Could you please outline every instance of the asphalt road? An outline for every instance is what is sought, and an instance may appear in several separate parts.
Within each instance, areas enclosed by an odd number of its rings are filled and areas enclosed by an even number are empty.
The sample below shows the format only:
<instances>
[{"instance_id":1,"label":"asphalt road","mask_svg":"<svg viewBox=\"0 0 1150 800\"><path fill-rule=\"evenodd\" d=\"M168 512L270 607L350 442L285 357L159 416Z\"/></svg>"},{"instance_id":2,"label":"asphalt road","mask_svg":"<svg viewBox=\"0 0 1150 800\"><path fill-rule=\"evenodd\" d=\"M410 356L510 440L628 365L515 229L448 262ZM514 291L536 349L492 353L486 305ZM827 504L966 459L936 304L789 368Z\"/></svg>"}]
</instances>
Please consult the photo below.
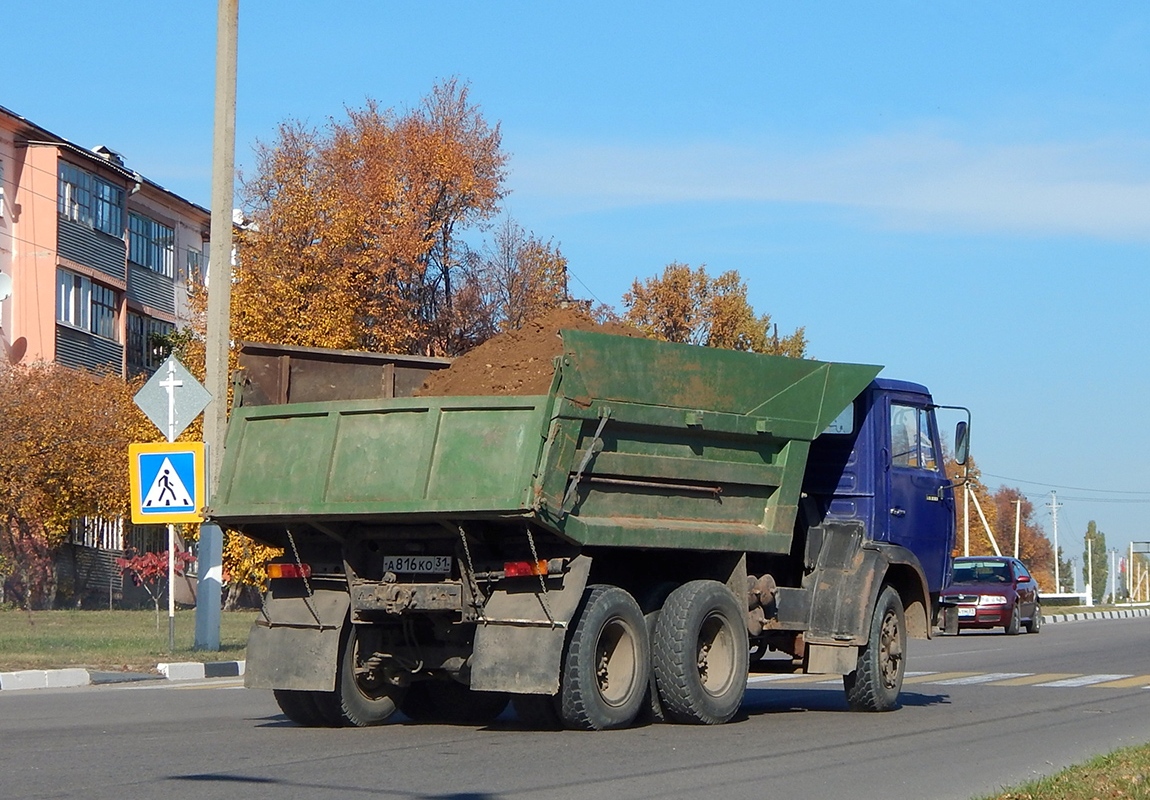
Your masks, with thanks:
<instances>
[{"instance_id":1,"label":"asphalt road","mask_svg":"<svg viewBox=\"0 0 1150 800\"><path fill-rule=\"evenodd\" d=\"M414 724L401 721L374 729L302 729L283 719L269 692L243 689L233 680L5 692L0 695L0 798L83 798L88 799L273 797L277 800L366 797L483 800L534 798L875 798L931 798L965 800L1119 747L1150 739L1150 619L1048 624L1039 635L968 634L912 643L902 709L886 714L848 713L840 684L812 677L753 676L742 713L730 724L714 728L662 725L605 733L527 731L509 713L488 728Z\"/></svg>"}]
</instances>

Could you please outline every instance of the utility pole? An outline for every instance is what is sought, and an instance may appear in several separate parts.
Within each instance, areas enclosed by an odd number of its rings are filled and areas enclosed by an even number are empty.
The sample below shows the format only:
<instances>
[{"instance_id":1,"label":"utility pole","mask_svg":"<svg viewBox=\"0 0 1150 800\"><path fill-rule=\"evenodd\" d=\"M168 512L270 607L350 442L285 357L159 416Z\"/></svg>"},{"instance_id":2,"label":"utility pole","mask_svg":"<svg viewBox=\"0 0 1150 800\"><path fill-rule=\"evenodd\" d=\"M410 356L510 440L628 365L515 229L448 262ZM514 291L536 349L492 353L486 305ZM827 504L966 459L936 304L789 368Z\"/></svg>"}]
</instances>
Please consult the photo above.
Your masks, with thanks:
<instances>
[{"instance_id":1,"label":"utility pole","mask_svg":"<svg viewBox=\"0 0 1150 800\"><path fill-rule=\"evenodd\" d=\"M1020 550L1020 535L1021 513L1021 504L1022 500L1020 496L1016 501L1016 521L1014 547L1014 557L1018 559Z\"/></svg>"},{"instance_id":2,"label":"utility pole","mask_svg":"<svg viewBox=\"0 0 1150 800\"><path fill-rule=\"evenodd\" d=\"M1055 559L1054 572L1056 593L1061 593L1062 590L1060 580L1060 558L1058 540L1058 528L1057 511L1060 505L1057 501L1056 495L1056 491L1052 490L1051 493L1052 498L1048 506L1052 511L1052 518L1053 540Z\"/></svg>"},{"instance_id":3,"label":"utility pole","mask_svg":"<svg viewBox=\"0 0 1150 800\"><path fill-rule=\"evenodd\" d=\"M1086 604L1089 608L1094 605L1093 596L1093 567L1092 562L1093 536L1087 536L1087 546L1086 591L1087 595Z\"/></svg>"},{"instance_id":4,"label":"utility pole","mask_svg":"<svg viewBox=\"0 0 1150 800\"><path fill-rule=\"evenodd\" d=\"M217 31L209 272L206 355L206 387L213 397L205 412L204 431L208 460L208 502L218 487L227 414L230 330L230 302L234 181L238 12L239 0L217 0ZM199 584L197 593L195 649L220 650L220 604L222 588L222 531L216 524L203 524L200 533L199 564Z\"/></svg>"}]
</instances>

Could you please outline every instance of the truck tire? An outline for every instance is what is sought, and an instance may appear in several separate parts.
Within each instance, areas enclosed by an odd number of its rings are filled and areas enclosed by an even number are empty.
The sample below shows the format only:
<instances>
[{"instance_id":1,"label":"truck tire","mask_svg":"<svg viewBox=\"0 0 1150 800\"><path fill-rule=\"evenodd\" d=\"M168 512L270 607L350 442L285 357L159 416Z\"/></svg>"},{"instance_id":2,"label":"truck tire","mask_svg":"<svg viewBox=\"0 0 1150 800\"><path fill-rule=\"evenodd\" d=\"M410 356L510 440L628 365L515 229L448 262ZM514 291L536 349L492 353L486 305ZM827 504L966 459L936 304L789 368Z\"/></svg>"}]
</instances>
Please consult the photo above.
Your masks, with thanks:
<instances>
[{"instance_id":1,"label":"truck tire","mask_svg":"<svg viewBox=\"0 0 1150 800\"><path fill-rule=\"evenodd\" d=\"M697 724L721 724L731 719L741 706L748 674L749 642L743 608L729 588L713 580L696 580L680 586L667 599L658 617L653 645L653 663L659 695L666 714L672 721Z\"/></svg>"},{"instance_id":2,"label":"truck tire","mask_svg":"<svg viewBox=\"0 0 1150 800\"><path fill-rule=\"evenodd\" d=\"M896 709L905 671L905 658L907 635L903 605L897 592L892 586L885 586L879 595L872 618L867 645L860 649L855 670L842 677L849 707L854 711L887 711Z\"/></svg>"},{"instance_id":3,"label":"truck tire","mask_svg":"<svg viewBox=\"0 0 1150 800\"><path fill-rule=\"evenodd\" d=\"M380 725L396 712L406 689L390 682L377 670L363 670L359 648L358 626L349 625L340 668L338 694L342 716L348 725L359 727Z\"/></svg>"},{"instance_id":4,"label":"truck tire","mask_svg":"<svg viewBox=\"0 0 1150 800\"><path fill-rule=\"evenodd\" d=\"M558 697L554 695L516 694L511 697L512 706L520 722L526 727L532 730L547 730L552 731L560 729L564 726L558 708Z\"/></svg>"},{"instance_id":5,"label":"truck tire","mask_svg":"<svg viewBox=\"0 0 1150 800\"><path fill-rule=\"evenodd\" d=\"M280 709L288 719L297 724L306 727L315 727L325 725L324 721L312 699L311 692L279 689L274 689L273 695Z\"/></svg>"},{"instance_id":6,"label":"truck tire","mask_svg":"<svg viewBox=\"0 0 1150 800\"><path fill-rule=\"evenodd\" d=\"M509 697L506 693L494 692L477 692L453 680L425 680L410 685L400 705L400 710L413 721L477 725L487 724L499 716L508 705Z\"/></svg>"},{"instance_id":7,"label":"truck tire","mask_svg":"<svg viewBox=\"0 0 1150 800\"><path fill-rule=\"evenodd\" d=\"M565 648L559 695L559 712L565 726L575 729L598 730L622 728L631 725L642 708L650 670L650 645L643 613L632 596L622 588L606 585L591 585L585 592Z\"/></svg>"}]
</instances>

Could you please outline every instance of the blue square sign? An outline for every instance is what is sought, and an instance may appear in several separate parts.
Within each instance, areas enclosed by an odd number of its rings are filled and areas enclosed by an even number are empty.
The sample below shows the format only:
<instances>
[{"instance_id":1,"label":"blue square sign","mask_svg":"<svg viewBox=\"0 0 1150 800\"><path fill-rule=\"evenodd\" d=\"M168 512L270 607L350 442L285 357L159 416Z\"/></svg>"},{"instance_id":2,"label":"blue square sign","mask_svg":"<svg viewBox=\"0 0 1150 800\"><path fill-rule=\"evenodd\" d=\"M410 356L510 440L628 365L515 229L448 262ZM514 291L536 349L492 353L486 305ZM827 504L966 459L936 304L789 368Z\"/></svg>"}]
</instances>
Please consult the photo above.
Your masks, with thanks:
<instances>
[{"instance_id":1,"label":"blue square sign","mask_svg":"<svg viewBox=\"0 0 1150 800\"><path fill-rule=\"evenodd\" d=\"M130 468L130 479L132 491L132 521L136 524L202 522L199 512L206 503L204 446L202 442L135 444L129 446Z\"/></svg>"}]
</instances>

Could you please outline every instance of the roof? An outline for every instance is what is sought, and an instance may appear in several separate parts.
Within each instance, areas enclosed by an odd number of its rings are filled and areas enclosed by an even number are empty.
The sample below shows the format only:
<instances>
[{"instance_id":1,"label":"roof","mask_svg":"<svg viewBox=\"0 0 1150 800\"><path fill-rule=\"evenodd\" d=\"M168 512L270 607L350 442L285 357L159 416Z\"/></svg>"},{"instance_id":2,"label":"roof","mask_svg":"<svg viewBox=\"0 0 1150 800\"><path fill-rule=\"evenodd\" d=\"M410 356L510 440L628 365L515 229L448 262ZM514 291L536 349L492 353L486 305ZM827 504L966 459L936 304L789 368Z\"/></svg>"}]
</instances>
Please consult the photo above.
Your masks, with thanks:
<instances>
[{"instance_id":1,"label":"roof","mask_svg":"<svg viewBox=\"0 0 1150 800\"><path fill-rule=\"evenodd\" d=\"M20 122L28 130L22 134L27 143L55 146L118 174L127 180L146 184L159 191L210 216L210 210L167 189L161 185L105 155L95 150L82 147L34 123L0 104L0 113ZM115 151L102 145L98 145L99 150L118 157Z\"/></svg>"}]
</instances>

